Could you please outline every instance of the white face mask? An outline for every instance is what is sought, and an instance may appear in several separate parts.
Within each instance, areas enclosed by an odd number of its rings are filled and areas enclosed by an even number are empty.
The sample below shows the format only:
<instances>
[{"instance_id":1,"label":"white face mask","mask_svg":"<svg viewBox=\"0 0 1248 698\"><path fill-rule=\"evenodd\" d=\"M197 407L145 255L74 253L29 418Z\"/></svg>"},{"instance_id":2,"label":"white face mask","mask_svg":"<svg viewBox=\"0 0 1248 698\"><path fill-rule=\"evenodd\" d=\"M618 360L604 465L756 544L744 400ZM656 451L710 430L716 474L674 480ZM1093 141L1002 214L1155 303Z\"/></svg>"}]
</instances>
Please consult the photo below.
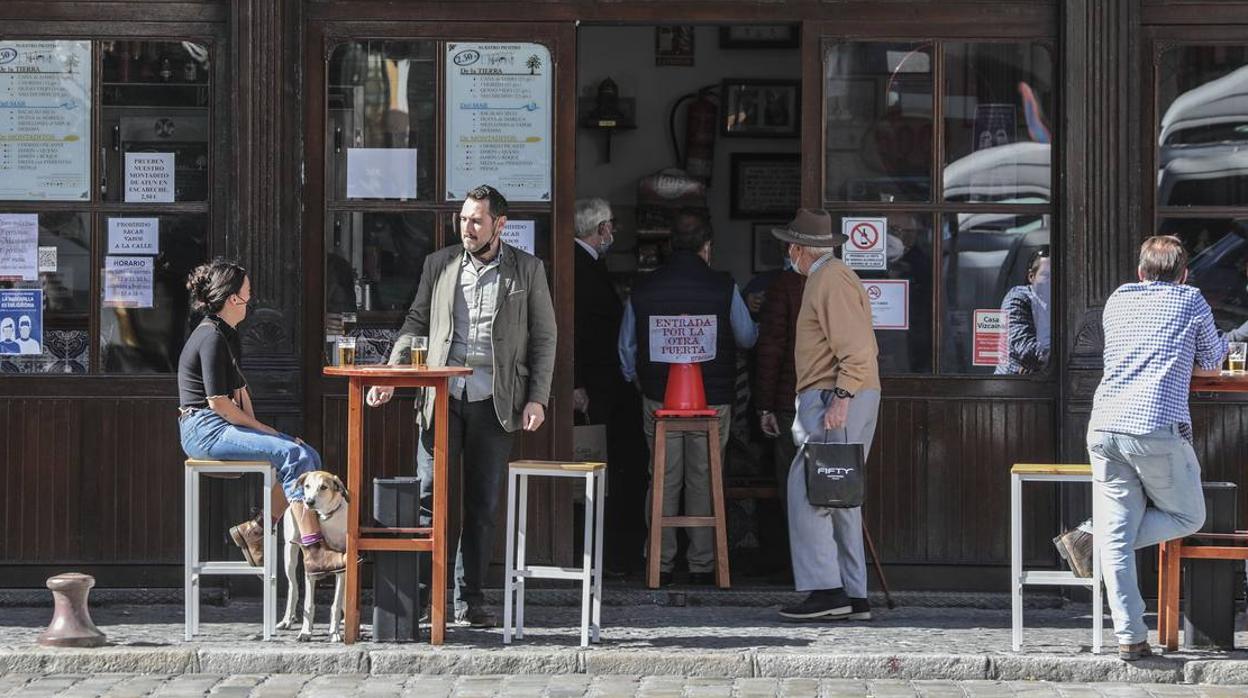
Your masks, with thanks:
<instances>
[{"instance_id":1,"label":"white face mask","mask_svg":"<svg viewBox=\"0 0 1248 698\"><path fill-rule=\"evenodd\" d=\"M1034 291L1041 300L1046 303L1049 303L1051 298L1051 281L1047 279L1035 281L1032 285Z\"/></svg>"}]
</instances>

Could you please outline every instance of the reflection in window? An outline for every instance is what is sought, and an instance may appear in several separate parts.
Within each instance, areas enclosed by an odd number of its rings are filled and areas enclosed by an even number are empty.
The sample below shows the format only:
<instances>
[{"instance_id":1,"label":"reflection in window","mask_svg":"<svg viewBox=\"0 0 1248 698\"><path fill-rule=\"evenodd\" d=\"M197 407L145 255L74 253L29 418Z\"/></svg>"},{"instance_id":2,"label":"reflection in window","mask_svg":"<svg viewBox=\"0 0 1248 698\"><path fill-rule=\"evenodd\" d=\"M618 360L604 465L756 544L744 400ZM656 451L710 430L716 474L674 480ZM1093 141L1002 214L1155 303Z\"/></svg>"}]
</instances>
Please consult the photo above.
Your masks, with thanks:
<instances>
[{"instance_id":1,"label":"reflection in window","mask_svg":"<svg viewBox=\"0 0 1248 698\"><path fill-rule=\"evenodd\" d=\"M406 312L414 297L426 255L436 248L434 217L432 213L389 213L337 212L330 217L326 243L326 310L331 313L352 313L382 311Z\"/></svg>"},{"instance_id":2,"label":"reflection in window","mask_svg":"<svg viewBox=\"0 0 1248 698\"><path fill-rule=\"evenodd\" d=\"M933 52L931 44L871 42L828 43L824 54L826 151L825 155L826 189L824 198L829 201L930 201L933 131Z\"/></svg>"},{"instance_id":3,"label":"reflection in window","mask_svg":"<svg viewBox=\"0 0 1248 698\"><path fill-rule=\"evenodd\" d=\"M1053 60L1048 48L1039 44L1012 43L948 44L946 48L947 87L945 100L944 125L947 164L944 171L944 199L963 202L1038 203L1051 200L1051 131L1048 120L1053 98L1052 80Z\"/></svg>"},{"instance_id":4,"label":"reflection in window","mask_svg":"<svg viewBox=\"0 0 1248 698\"><path fill-rule=\"evenodd\" d=\"M1235 341L1243 341L1248 334L1248 271L1248 219L1192 219L1168 218L1161 221L1160 234L1175 235L1182 240L1189 256L1188 284L1198 287L1213 311L1216 323L1223 332L1240 329L1241 337L1236 337Z\"/></svg>"},{"instance_id":5,"label":"reflection in window","mask_svg":"<svg viewBox=\"0 0 1248 698\"><path fill-rule=\"evenodd\" d=\"M1181 46L1162 52L1157 72L1158 112L1161 116L1158 131L1158 206L1231 206L1248 204L1248 122L1248 48L1240 46Z\"/></svg>"},{"instance_id":6,"label":"reflection in window","mask_svg":"<svg viewBox=\"0 0 1248 698\"><path fill-rule=\"evenodd\" d=\"M329 62L327 158L329 165L330 191L334 199L405 199L428 200L434 197L435 177L436 45L435 41L365 41L341 44L334 49Z\"/></svg>"},{"instance_id":7,"label":"reflection in window","mask_svg":"<svg viewBox=\"0 0 1248 698\"><path fill-rule=\"evenodd\" d=\"M1002 363L1000 353L1010 348L1005 344L1009 333L1007 294L1026 298L1037 335L1044 333L1050 317L1044 299L1050 293L1044 288L1042 275L1030 271L1038 252L1048 249L1050 242L1050 217L1046 215L1012 215L997 213L960 213L945 216L942 233L943 258L941 268L944 289L943 330L939 368L946 373L994 374ZM1008 372L1037 373L1048 367L1046 356L1044 361L1031 361L1033 370Z\"/></svg>"}]
</instances>

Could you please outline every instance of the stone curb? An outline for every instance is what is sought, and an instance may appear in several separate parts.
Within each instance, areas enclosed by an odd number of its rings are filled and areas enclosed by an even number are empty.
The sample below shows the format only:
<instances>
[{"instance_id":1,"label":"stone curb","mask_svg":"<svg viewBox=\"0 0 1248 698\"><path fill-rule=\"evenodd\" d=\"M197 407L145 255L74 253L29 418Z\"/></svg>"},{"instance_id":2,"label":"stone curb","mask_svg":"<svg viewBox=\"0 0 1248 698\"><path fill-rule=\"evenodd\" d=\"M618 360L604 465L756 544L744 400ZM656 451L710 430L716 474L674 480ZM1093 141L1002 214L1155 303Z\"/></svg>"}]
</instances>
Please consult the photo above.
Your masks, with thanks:
<instances>
[{"instance_id":1,"label":"stone curb","mask_svg":"<svg viewBox=\"0 0 1248 698\"><path fill-rule=\"evenodd\" d=\"M109 647L98 649L0 648L0 674L82 674L105 673L156 674L237 674L298 673L315 674L542 675L571 674L669 676L732 678L804 678L930 680L1028 680L1081 683L1248 684L1248 660L1159 657L1130 664L1112 657L991 654L826 654L753 649L695 653L634 650L562 648L558 649L413 649L248 647L214 646L190 647Z\"/></svg>"}]
</instances>

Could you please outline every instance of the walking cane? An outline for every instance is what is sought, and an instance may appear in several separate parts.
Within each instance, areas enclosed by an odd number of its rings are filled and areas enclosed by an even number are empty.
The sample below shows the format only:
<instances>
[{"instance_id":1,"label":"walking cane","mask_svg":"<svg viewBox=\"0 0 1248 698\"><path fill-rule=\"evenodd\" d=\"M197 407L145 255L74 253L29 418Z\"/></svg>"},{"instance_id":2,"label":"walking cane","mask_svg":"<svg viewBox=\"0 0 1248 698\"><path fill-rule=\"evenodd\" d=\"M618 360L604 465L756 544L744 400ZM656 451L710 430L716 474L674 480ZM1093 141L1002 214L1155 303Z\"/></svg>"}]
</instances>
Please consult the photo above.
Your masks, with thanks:
<instances>
[{"instance_id":1,"label":"walking cane","mask_svg":"<svg viewBox=\"0 0 1248 698\"><path fill-rule=\"evenodd\" d=\"M864 517L862 526L864 535L869 553L872 559L873 565L883 588L886 600L887 608L892 609L896 608L896 605L892 598L888 583L881 566L875 546Z\"/></svg>"}]
</instances>

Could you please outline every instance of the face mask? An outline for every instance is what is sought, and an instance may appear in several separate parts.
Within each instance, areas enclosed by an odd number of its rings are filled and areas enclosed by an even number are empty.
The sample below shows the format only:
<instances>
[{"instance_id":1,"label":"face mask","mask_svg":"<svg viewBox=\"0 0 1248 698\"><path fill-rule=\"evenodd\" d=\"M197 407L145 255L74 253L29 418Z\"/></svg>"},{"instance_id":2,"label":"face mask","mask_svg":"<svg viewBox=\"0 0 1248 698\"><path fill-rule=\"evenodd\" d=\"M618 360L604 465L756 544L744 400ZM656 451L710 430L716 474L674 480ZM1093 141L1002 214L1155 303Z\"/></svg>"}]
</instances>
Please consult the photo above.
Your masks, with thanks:
<instances>
[{"instance_id":1,"label":"face mask","mask_svg":"<svg viewBox=\"0 0 1248 698\"><path fill-rule=\"evenodd\" d=\"M796 268L792 260L787 256L783 259L783 271L794 271Z\"/></svg>"},{"instance_id":2,"label":"face mask","mask_svg":"<svg viewBox=\"0 0 1248 698\"><path fill-rule=\"evenodd\" d=\"M1040 299L1046 303L1050 302L1051 296L1051 281L1047 280L1039 281L1032 284L1034 291Z\"/></svg>"},{"instance_id":3,"label":"face mask","mask_svg":"<svg viewBox=\"0 0 1248 698\"><path fill-rule=\"evenodd\" d=\"M607 238L594 246L600 258L606 255L608 251L611 247L614 241L613 236Z\"/></svg>"}]
</instances>

